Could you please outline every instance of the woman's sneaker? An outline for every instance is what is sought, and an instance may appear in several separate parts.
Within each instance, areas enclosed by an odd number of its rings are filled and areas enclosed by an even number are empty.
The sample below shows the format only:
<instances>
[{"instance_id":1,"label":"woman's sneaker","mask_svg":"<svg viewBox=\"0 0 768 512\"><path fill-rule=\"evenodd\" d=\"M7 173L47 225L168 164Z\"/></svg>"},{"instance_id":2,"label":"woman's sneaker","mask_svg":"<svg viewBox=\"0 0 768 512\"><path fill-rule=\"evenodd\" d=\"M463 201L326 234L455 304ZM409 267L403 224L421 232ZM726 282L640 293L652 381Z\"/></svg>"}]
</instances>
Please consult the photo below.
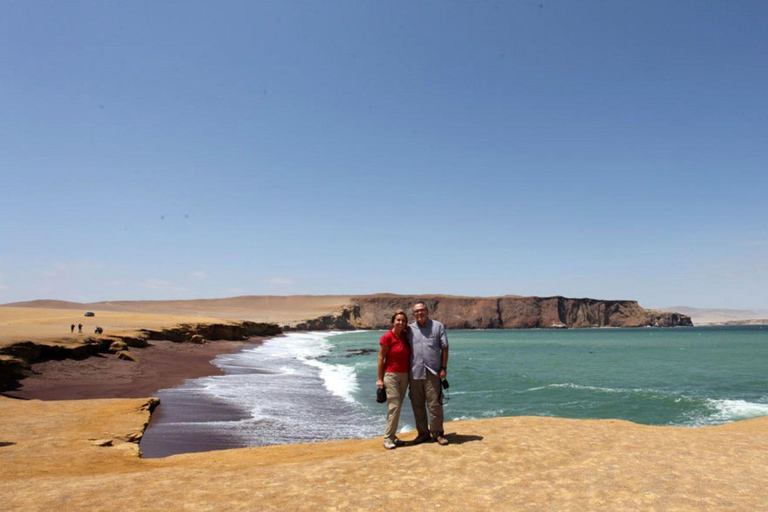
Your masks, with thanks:
<instances>
[{"instance_id":1,"label":"woman's sneaker","mask_svg":"<svg viewBox=\"0 0 768 512\"><path fill-rule=\"evenodd\" d=\"M383 445L385 449L392 449L396 448L396 445L395 441L388 437L384 439Z\"/></svg>"}]
</instances>

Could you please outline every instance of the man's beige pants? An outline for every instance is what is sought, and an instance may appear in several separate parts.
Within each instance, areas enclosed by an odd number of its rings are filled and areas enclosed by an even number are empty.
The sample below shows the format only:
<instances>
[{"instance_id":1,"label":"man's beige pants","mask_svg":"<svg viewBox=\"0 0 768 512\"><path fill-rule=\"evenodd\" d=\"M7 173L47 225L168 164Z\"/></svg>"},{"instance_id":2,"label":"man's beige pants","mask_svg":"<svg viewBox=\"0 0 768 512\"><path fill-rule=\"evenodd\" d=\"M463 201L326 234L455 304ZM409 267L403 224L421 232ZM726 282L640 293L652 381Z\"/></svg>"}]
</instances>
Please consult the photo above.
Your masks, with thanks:
<instances>
[{"instance_id":1,"label":"man's beige pants","mask_svg":"<svg viewBox=\"0 0 768 512\"><path fill-rule=\"evenodd\" d=\"M423 380L410 379L410 397L411 401L418 434L421 435L429 433L433 436L443 435L443 410L440 378L428 371L426 373L427 378ZM425 408L425 404L429 412L429 422L428 424Z\"/></svg>"},{"instance_id":2,"label":"man's beige pants","mask_svg":"<svg viewBox=\"0 0 768 512\"><path fill-rule=\"evenodd\" d=\"M385 436L394 440L397 432L402 405L405 397L409 382L409 373L395 373L387 372L384 377L384 381L387 397L387 415Z\"/></svg>"}]
</instances>

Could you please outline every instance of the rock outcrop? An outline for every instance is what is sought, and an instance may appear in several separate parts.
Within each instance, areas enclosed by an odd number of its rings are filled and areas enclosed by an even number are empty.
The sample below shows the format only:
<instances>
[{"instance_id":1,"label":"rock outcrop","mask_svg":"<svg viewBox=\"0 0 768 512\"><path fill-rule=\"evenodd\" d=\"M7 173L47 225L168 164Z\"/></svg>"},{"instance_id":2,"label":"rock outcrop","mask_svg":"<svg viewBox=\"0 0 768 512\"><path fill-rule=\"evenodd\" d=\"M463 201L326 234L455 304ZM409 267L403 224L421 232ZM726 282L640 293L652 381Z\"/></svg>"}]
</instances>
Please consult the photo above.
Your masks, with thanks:
<instances>
[{"instance_id":1,"label":"rock outcrop","mask_svg":"<svg viewBox=\"0 0 768 512\"><path fill-rule=\"evenodd\" d=\"M166 340L176 342L188 342L197 336L204 340L242 340L254 336L273 336L283 333L278 324L243 321L241 322L206 324L182 324L171 328L156 330L145 329L140 331L144 336L146 340Z\"/></svg>"},{"instance_id":2,"label":"rock outcrop","mask_svg":"<svg viewBox=\"0 0 768 512\"><path fill-rule=\"evenodd\" d=\"M351 303L333 315L328 315L296 325L295 330L362 329L385 329L389 327L392 313L401 308L410 314L411 306L418 300L423 301L429 308L431 317L444 323L448 328L457 329L575 328L600 327L659 327L692 326L690 317L678 313L646 310L635 301L625 300L602 300L585 298L547 297L462 297L437 295L413 296L383 294L379 295L352 297Z\"/></svg>"}]
</instances>

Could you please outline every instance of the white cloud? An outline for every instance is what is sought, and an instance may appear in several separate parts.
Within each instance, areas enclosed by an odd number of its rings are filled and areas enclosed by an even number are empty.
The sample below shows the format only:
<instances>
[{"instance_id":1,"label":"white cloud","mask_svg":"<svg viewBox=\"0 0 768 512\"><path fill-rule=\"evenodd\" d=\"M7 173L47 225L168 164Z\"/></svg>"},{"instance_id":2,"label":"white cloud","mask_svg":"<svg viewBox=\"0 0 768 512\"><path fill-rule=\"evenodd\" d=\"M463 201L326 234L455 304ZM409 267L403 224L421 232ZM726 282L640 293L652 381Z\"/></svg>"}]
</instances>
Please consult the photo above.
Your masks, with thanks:
<instances>
[{"instance_id":1,"label":"white cloud","mask_svg":"<svg viewBox=\"0 0 768 512\"><path fill-rule=\"evenodd\" d=\"M156 279L148 279L143 282L139 284L139 286L147 289L158 290L172 290L179 291L184 289L177 286L173 283L167 281Z\"/></svg>"},{"instance_id":2,"label":"white cloud","mask_svg":"<svg viewBox=\"0 0 768 512\"><path fill-rule=\"evenodd\" d=\"M62 262L52 262L45 268L41 272L42 277L46 278L65 277L71 277L78 272L83 271L89 271L102 270L106 267L104 264L83 260L78 261Z\"/></svg>"},{"instance_id":3,"label":"white cloud","mask_svg":"<svg viewBox=\"0 0 768 512\"><path fill-rule=\"evenodd\" d=\"M268 286L270 293L282 294L291 292L295 284L295 280L288 278L275 276L265 279Z\"/></svg>"},{"instance_id":4,"label":"white cloud","mask_svg":"<svg viewBox=\"0 0 768 512\"><path fill-rule=\"evenodd\" d=\"M208 276L207 272L201 271L195 271L197 272L193 272L188 276L192 279L198 280L202 280L206 279Z\"/></svg>"},{"instance_id":5,"label":"white cloud","mask_svg":"<svg viewBox=\"0 0 768 512\"><path fill-rule=\"evenodd\" d=\"M292 279L280 277L271 277L266 280L268 285L275 287L284 287L293 285L295 283Z\"/></svg>"}]
</instances>

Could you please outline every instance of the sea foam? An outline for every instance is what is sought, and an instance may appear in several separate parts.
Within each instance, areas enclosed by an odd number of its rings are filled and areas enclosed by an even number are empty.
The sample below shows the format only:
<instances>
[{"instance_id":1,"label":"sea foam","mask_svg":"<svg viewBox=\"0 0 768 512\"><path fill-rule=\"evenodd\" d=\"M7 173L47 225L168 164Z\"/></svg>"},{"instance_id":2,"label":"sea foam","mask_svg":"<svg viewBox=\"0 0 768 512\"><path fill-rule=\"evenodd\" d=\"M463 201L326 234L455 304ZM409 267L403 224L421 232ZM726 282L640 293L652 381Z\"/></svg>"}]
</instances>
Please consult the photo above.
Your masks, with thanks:
<instances>
[{"instance_id":1,"label":"sea foam","mask_svg":"<svg viewBox=\"0 0 768 512\"><path fill-rule=\"evenodd\" d=\"M229 421L192 421L167 425L166 428L206 431L219 435L235 436L248 446L315 441L331 439L368 437L376 433L353 398L353 394L359 387L354 367L330 364L318 358L329 354L333 346L328 340L338 332L291 333L285 336L270 339L258 346L246 348L237 353L218 356L213 362L225 371L226 375L207 377L188 381L184 386L166 391L163 400L172 400L175 396L206 395L210 401L229 405L245 413L248 418Z\"/></svg>"},{"instance_id":2,"label":"sea foam","mask_svg":"<svg viewBox=\"0 0 768 512\"><path fill-rule=\"evenodd\" d=\"M722 423L735 421L763 416L768 416L768 403L762 403L750 402L743 400L708 400L707 403L717 411L710 417L713 422L718 423Z\"/></svg>"}]
</instances>

